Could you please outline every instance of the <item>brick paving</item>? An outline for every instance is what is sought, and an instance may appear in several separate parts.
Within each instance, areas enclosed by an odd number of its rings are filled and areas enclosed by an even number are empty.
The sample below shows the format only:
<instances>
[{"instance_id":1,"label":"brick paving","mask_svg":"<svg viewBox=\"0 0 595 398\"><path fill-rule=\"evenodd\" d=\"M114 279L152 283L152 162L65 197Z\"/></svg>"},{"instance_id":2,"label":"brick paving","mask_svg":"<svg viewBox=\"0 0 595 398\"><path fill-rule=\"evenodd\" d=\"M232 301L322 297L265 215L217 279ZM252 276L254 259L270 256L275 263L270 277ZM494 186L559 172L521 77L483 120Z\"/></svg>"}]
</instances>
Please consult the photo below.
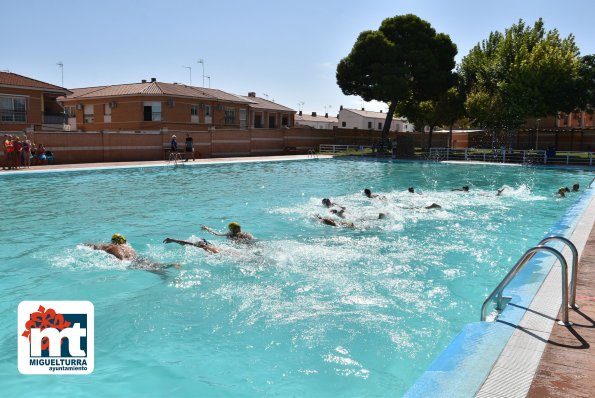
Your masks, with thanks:
<instances>
[{"instance_id":1,"label":"brick paving","mask_svg":"<svg viewBox=\"0 0 595 398\"><path fill-rule=\"evenodd\" d=\"M595 396L595 250L595 228L591 228L590 234L579 262L579 267L576 302L580 307L578 311L574 310L569 310L569 319L575 324L569 328L555 324L528 394L529 398L557 397L590 398ZM560 312L558 319L562 316Z\"/></svg>"}]
</instances>

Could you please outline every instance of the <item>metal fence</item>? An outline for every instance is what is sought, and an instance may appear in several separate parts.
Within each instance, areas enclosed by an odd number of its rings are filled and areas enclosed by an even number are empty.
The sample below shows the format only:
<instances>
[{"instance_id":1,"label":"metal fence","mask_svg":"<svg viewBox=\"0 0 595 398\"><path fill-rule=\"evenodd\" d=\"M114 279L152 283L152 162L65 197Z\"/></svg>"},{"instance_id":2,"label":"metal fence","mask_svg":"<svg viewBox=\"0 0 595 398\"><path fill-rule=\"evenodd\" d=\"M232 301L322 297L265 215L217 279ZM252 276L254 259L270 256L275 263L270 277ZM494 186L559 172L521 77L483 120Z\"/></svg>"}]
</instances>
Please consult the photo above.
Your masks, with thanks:
<instances>
[{"instance_id":1,"label":"metal fence","mask_svg":"<svg viewBox=\"0 0 595 398\"><path fill-rule=\"evenodd\" d=\"M538 150L516 150L506 149L490 150L467 148L462 149L446 148L431 148L428 154L428 158L434 160L450 160L473 161L503 163L532 164L552 164L575 165L586 165L593 166L593 152L583 152L567 151L561 152Z\"/></svg>"},{"instance_id":2,"label":"metal fence","mask_svg":"<svg viewBox=\"0 0 595 398\"><path fill-rule=\"evenodd\" d=\"M362 151L366 149L370 149L372 146L352 145L330 145L321 144L319 147L319 153L333 153L351 151L349 150L356 151Z\"/></svg>"}]
</instances>

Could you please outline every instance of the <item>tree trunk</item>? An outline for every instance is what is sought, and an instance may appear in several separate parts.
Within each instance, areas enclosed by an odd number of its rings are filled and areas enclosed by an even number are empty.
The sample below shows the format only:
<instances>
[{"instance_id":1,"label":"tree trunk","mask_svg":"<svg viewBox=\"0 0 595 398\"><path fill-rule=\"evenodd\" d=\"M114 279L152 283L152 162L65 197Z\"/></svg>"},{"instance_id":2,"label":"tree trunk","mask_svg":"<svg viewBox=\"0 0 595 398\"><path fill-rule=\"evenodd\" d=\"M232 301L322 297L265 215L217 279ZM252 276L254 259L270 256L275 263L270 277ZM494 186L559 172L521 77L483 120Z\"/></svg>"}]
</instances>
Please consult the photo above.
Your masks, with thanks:
<instances>
[{"instance_id":1,"label":"tree trunk","mask_svg":"<svg viewBox=\"0 0 595 398\"><path fill-rule=\"evenodd\" d=\"M385 119L384 126L382 131L381 142L381 148L383 149L387 147L388 142L388 138L389 132L393 117L395 111L397 106L397 102L393 101L390 105Z\"/></svg>"},{"instance_id":2,"label":"tree trunk","mask_svg":"<svg viewBox=\"0 0 595 398\"><path fill-rule=\"evenodd\" d=\"M453 142L453 129L454 121L451 120L451 122L449 128L449 132L447 142L447 148L452 148Z\"/></svg>"}]
</instances>

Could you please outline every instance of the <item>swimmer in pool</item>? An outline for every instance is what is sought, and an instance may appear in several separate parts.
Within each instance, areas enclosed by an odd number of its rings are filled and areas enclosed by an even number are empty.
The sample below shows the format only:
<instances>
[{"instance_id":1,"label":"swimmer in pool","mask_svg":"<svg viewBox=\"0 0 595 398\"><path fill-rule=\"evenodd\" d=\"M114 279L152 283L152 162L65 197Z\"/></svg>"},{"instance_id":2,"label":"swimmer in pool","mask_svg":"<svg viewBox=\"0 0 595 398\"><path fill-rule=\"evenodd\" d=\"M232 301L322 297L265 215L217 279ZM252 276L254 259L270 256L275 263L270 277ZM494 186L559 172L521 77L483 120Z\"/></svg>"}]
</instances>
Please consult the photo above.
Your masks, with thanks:
<instances>
[{"instance_id":1,"label":"swimmer in pool","mask_svg":"<svg viewBox=\"0 0 595 398\"><path fill-rule=\"evenodd\" d=\"M201 230L202 229L208 232L217 236L224 236L237 242L242 243L249 243L253 241L254 237L249 233L241 231L241 227L239 223L235 222L230 222L228 225L229 232L225 233L220 233L207 226L201 226Z\"/></svg>"},{"instance_id":2,"label":"swimmer in pool","mask_svg":"<svg viewBox=\"0 0 595 398\"><path fill-rule=\"evenodd\" d=\"M315 215L314 217L323 224L331 226L338 227L355 228L355 225L351 222L343 221L339 221L324 217L322 217L319 215Z\"/></svg>"},{"instance_id":3,"label":"swimmer in pool","mask_svg":"<svg viewBox=\"0 0 595 398\"><path fill-rule=\"evenodd\" d=\"M373 194L370 189L366 188L365 190L364 188L364 193L367 198L376 199L386 199L384 196L376 194Z\"/></svg>"},{"instance_id":4,"label":"swimmer in pool","mask_svg":"<svg viewBox=\"0 0 595 398\"><path fill-rule=\"evenodd\" d=\"M120 260L127 261L131 261L130 268L138 268L147 270L151 272L162 273L164 269L172 267L180 268L180 264L176 263L168 264L157 263L145 258L139 256L136 252L127 242L126 237L118 233L114 233L111 238L111 243L107 244L93 244L87 243L85 245L95 250L100 250L110 254Z\"/></svg>"},{"instance_id":5,"label":"swimmer in pool","mask_svg":"<svg viewBox=\"0 0 595 398\"><path fill-rule=\"evenodd\" d=\"M461 188L457 188L450 190L452 191L456 191L469 192L469 186L464 186Z\"/></svg>"},{"instance_id":6,"label":"swimmer in pool","mask_svg":"<svg viewBox=\"0 0 595 398\"><path fill-rule=\"evenodd\" d=\"M197 247L202 249L210 253L218 253L222 250L213 245L209 242L204 239L198 242L192 242L180 240L169 238L165 238L162 243L176 243L182 245L189 245Z\"/></svg>"},{"instance_id":7,"label":"swimmer in pool","mask_svg":"<svg viewBox=\"0 0 595 398\"><path fill-rule=\"evenodd\" d=\"M580 186L577 182L576 184L574 184L572 188L572 192L578 192L580 188Z\"/></svg>"}]
</instances>

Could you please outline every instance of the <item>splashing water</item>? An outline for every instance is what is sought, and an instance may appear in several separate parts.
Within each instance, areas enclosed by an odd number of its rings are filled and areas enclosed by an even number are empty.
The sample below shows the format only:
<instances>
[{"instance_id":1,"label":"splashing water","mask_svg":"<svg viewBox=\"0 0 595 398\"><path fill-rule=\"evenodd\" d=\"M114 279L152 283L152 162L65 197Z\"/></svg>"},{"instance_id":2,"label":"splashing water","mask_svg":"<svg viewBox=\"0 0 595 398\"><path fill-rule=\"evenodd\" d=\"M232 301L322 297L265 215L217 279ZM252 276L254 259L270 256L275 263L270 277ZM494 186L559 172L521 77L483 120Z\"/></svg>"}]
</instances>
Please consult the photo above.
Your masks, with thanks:
<instances>
[{"instance_id":1,"label":"splashing water","mask_svg":"<svg viewBox=\"0 0 595 398\"><path fill-rule=\"evenodd\" d=\"M60 383L45 383L45 378L31 378L25 387L15 370L14 326L0 332L1 369L5 396L28 396L43 391L56 394L64 384L81 395L91 387L97 395L164 395L168 393L200 395L398 396L404 392L465 324L476 320L484 298L525 250L540 239L578 198L578 193L561 200L554 195L559 186L577 183L587 187L593 173L563 170L347 160L318 160L304 162L250 163L189 167L76 172L0 178L0 198L6 203L15 203L0 230L2 265L0 316L6 325L12 325L18 301L31 299L90 300L95 304L96 366L84 385L71 378L60 379ZM163 276L131 268L130 264L84 246L85 242L107 241L113 232L123 233L140 255L160 263L182 263L182 269L168 269ZM254 244L237 244L199 230L202 224L224 231L231 220L258 238ZM196 247L161 243L166 236L195 242L204 237L223 251L212 255ZM345 209L344 220L329 212L320 202L327 197ZM315 215L353 223L355 228L332 227L318 222ZM385 199L367 199L362 192L367 187ZM470 193L451 190L468 184ZM406 192L411 185L421 194ZM425 208L435 202L440 208Z\"/></svg>"}]
</instances>

